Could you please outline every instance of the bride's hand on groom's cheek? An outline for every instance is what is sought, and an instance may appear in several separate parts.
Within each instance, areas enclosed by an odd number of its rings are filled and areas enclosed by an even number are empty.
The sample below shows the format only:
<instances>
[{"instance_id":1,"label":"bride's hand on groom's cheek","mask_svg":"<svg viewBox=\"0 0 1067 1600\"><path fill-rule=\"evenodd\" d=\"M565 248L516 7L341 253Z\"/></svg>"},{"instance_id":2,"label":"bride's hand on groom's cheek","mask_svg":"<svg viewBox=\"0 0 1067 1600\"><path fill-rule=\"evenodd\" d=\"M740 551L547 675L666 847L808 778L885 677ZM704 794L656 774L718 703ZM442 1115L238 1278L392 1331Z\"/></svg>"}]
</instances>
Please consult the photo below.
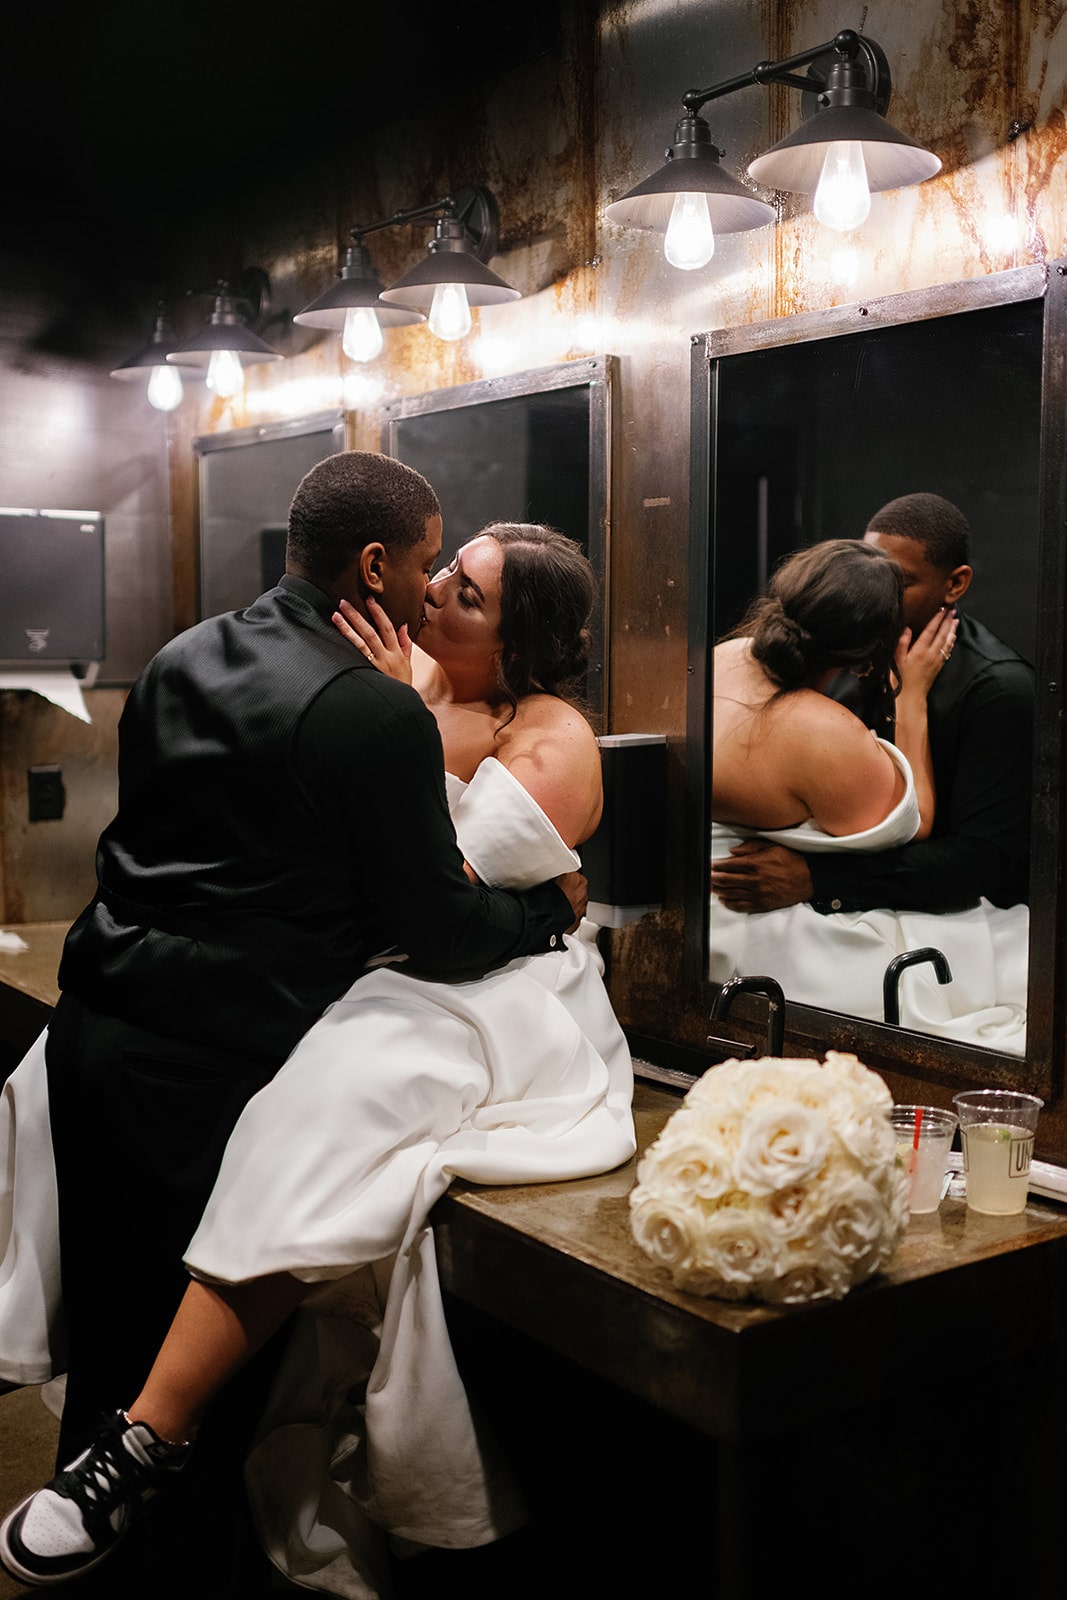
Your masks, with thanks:
<instances>
[{"instance_id":1,"label":"bride's hand on groom's cheek","mask_svg":"<svg viewBox=\"0 0 1067 1600\"><path fill-rule=\"evenodd\" d=\"M813 891L810 873L804 856L786 848L751 839L733 847L730 856L711 862L710 881L711 893L729 909L743 913L763 912L782 908L810 899Z\"/></svg>"},{"instance_id":2,"label":"bride's hand on groom's cheek","mask_svg":"<svg viewBox=\"0 0 1067 1600\"><path fill-rule=\"evenodd\" d=\"M919 634L913 638L907 628L902 636L897 655L897 668L901 679L902 691L926 696L951 656L955 645L958 622L958 617L953 609L943 606L930 620Z\"/></svg>"},{"instance_id":3,"label":"bride's hand on groom's cheek","mask_svg":"<svg viewBox=\"0 0 1067 1600\"><path fill-rule=\"evenodd\" d=\"M371 596L366 602L371 621L367 620L349 601L342 599L331 620L340 633L367 659L387 675L408 684L412 682L410 658L412 648L406 624L397 633L381 605Z\"/></svg>"}]
</instances>

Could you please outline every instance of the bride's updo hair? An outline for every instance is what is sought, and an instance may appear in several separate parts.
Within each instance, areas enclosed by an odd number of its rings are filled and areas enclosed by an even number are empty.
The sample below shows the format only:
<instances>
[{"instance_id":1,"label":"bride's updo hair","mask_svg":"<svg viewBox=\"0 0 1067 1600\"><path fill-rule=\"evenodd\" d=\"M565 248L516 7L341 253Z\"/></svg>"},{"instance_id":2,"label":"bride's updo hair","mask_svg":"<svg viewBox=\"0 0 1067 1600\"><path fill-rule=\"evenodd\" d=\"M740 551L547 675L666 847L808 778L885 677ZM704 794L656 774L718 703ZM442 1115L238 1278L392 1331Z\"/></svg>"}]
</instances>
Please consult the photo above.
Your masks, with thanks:
<instances>
[{"instance_id":1,"label":"bride's updo hair","mask_svg":"<svg viewBox=\"0 0 1067 1600\"><path fill-rule=\"evenodd\" d=\"M899 567L878 549L857 539L827 540L788 556L777 568L764 595L756 601L731 637L749 637L753 656L783 691L810 685L828 669L848 670L861 677L872 676L889 694L895 677L894 654L903 626L903 580Z\"/></svg>"},{"instance_id":2,"label":"bride's updo hair","mask_svg":"<svg viewBox=\"0 0 1067 1600\"><path fill-rule=\"evenodd\" d=\"M590 563L576 543L555 530L539 524L493 523L480 530L501 545L504 558L501 581L501 603L499 681L503 694L513 709L524 695L541 692L566 697L567 690L575 688L587 668L592 640L588 624L597 587Z\"/></svg>"}]
</instances>

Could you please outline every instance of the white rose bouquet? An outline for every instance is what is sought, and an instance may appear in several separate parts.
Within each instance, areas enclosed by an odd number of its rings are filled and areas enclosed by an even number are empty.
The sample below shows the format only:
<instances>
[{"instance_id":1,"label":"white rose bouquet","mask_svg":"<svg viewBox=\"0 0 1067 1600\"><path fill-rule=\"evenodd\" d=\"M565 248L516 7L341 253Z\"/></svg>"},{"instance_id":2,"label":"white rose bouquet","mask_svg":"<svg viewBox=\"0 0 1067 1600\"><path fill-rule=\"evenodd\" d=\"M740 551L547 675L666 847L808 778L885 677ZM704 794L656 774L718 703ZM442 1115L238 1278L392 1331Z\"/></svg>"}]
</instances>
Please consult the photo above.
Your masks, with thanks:
<instances>
[{"instance_id":1,"label":"white rose bouquet","mask_svg":"<svg viewBox=\"0 0 1067 1600\"><path fill-rule=\"evenodd\" d=\"M640 1161L630 1203L632 1232L640 1248L669 1270L676 1287L701 1295L789 1304L842 1296L888 1262L908 1221L907 1176L897 1162L895 1137L888 1115L893 1100L883 1080L850 1055L829 1051L824 1062L771 1058L725 1062L703 1074Z\"/></svg>"}]
</instances>

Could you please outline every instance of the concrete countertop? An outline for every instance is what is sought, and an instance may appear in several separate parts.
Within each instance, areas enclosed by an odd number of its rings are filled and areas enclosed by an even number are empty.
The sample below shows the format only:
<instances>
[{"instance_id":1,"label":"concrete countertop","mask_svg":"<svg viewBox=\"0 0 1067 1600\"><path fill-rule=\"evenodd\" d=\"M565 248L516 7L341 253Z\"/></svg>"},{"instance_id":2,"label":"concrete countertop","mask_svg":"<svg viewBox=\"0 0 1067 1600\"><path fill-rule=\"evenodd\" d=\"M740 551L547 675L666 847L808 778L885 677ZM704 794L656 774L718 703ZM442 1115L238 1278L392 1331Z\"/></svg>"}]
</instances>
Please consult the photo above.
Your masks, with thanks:
<instances>
[{"instance_id":1,"label":"concrete countertop","mask_svg":"<svg viewBox=\"0 0 1067 1600\"><path fill-rule=\"evenodd\" d=\"M628 1196L636 1180L637 1158L602 1177L555 1184L483 1189L457 1180L433 1213L443 1284L450 1292L719 1439L806 1422L863 1398L871 1390L873 1353L886 1380L936 1365L946 1351L966 1347L974 1360L1026 1342L1028 1318L1035 1334L1067 1324L1067 1207L1035 1200L1017 1217L980 1216L958 1200L945 1200L937 1213L912 1220L889 1269L836 1302L781 1308L697 1297L674 1289L667 1274L639 1250L629 1230ZM640 1154L679 1104L679 1095L638 1082L634 1102ZM809 1382L796 1385L797 1363L807 1370Z\"/></svg>"}]
</instances>

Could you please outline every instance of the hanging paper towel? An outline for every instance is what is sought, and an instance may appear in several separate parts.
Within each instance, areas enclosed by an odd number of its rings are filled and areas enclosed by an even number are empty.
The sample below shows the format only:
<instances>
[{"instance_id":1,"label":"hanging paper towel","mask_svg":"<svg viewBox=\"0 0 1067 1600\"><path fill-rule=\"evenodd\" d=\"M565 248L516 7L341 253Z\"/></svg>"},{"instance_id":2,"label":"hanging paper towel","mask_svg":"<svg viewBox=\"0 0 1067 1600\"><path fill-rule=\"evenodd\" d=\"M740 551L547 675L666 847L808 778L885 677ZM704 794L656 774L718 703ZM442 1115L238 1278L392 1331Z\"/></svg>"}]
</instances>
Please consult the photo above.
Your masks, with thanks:
<instances>
[{"instance_id":1,"label":"hanging paper towel","mask_svg":"<svg viewBox=\"0 0 1067 1600\"><path fill-rule=\"evenodd\" d=\"M41 695L53 703L86 723L92 723L82 692L81 682L71 669L26 668L0 671L0 691L4 689L33 692Z\"/></svg>"}]
</instances>

